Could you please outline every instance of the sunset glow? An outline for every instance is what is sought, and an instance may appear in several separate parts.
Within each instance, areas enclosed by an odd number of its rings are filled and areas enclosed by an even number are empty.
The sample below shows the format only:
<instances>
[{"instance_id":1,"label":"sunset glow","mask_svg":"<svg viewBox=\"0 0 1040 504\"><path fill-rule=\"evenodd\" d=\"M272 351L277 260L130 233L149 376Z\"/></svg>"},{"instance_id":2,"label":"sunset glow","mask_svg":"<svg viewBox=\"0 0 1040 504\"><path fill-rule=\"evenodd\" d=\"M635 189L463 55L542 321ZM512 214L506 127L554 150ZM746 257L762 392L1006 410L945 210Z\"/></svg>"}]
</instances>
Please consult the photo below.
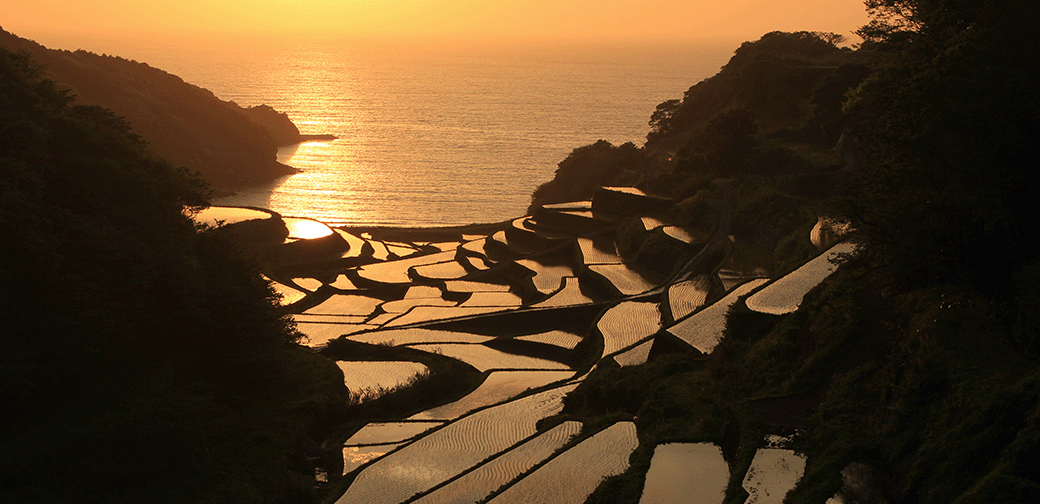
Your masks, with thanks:
<instances>
[{"instance_id":1,"label":"sunset glow","mask_svg":"<svg viewBox=\"0 0 1040 504\"><path fill-rule=\"evenodd\" d=\"M866 21L865 9L859 0L797 0L786 2L763 0L726 1L722 0L642 0L509 0L492 2L477 0L400 0L392 2L369 0L269 0L260 2L240 0L195 0L147 2L124 0L79 1L67 0L42 0L34 2L19 2L5 7L3 28L44 42L53 37L129 37L147 40L155 37L199 40L222 36L315 40L366 38L458 42L467 40L510 41L694 39L713 38L752 40L766 32L776 30L832 31L846 35Z\"/></svg>"}]
</instances>

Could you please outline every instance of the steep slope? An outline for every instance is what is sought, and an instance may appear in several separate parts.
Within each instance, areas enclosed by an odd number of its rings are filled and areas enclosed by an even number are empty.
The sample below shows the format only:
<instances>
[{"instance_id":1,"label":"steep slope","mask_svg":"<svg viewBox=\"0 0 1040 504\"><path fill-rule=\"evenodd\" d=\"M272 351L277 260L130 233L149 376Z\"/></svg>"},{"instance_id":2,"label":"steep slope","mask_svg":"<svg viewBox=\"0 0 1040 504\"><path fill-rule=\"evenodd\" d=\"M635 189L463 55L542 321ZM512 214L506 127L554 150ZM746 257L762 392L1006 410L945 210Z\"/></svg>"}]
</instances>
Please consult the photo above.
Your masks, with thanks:
<instances>
[{"instance_id":1,"label":"steep slope","mask_svg":"<svg viewBox=\"0 0 1040 504\"><path fill-rule=\"evenodd\" d=\"M53 50L0 29L0 46L14 52L26 51L45 68L45 76L70 87L79 104L103 106L128 120L134 131L148 143L156 154L177 166L183 166L200 173L216 189L229 189L253 184L296 172L294 168L276 162L278 144L290 144L301 140L299 133L289 120L268 107L248 111L233 103L220 100L212 92L185 82L178 77L140 62L82 51Z\"/></svg>"}]
</instances>

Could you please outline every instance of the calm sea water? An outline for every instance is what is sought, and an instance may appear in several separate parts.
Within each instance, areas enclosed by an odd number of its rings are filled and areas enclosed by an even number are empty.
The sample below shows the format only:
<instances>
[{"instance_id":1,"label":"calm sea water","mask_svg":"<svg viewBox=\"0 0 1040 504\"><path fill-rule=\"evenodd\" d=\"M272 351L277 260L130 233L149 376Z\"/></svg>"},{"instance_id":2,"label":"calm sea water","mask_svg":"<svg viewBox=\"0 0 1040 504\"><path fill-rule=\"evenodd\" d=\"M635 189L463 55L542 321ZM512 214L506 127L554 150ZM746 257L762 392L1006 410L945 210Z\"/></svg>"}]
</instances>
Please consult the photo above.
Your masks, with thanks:
<instances>
[{"instance_id":1,"label":"calm sea water","mask_svg":"<svg viewBox=\"0 0 1040 504\"><path fill-rule=\"evenodd\" d=\"M534 188L552 178L556 166L573 148L604 139L616 144L631 141L641 146L648 130L647 121L658 102L680 97L689 86L716 72L727 61L735 45L722 43L621 46L504 47L475 49L382 49L313 45L263 50L221 50L138 51L135 57L213 91L218 97L247 106L267 104L287 113L304 133L329 133L340 137L336 141L306 143L280 151L281 160L303 172L216 202L220 204L261 206L289 216L313 217L334 224L371 224L401 226L432 226L501 221L523 215Z\"/></svg>"}]
</instances>

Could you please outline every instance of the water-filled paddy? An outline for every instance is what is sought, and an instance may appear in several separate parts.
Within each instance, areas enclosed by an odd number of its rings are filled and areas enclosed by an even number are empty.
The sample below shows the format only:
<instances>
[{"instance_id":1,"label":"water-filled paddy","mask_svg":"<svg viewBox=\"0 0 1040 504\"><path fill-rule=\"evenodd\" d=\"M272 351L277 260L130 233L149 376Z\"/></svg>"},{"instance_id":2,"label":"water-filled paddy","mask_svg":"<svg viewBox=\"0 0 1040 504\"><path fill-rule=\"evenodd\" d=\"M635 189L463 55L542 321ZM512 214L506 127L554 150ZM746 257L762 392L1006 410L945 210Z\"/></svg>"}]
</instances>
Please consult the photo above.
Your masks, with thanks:
<instances>
[{"instance_id":1,"label":"water-filled paddy","mask_svg":"<svg viewBox=\"0 0 1040 504\"><path fill-rule=\"evenodd\" d=\"M328 225L316 220L307 218L287 217L282 217L283 220L289 232L288 239L313 239L322 238L334 234L334 231Z\"/></svg>"},{"instance_id":2,"label":"water-filled paddy","mask_svg":"<svg viewBox=\"0 0 1040 504\"><path fill-rule=\"evenodd\" d=\"M561 424L513 449L416 501L417 504L477 503L502 485L510 481L548 457L581 430L581 423L570 421Z\"/></svg>"},{"instance_id":3,"label":"water-filled paddy","mask_svg":"<svg viewBox=\"0 0 1040 504\"><path fill-rule=\"evenodd\" d=\"M514 339L525 341L534 342L563 348L568 350L572 350L583 340L582 336L564 331L556 330L530 335L516 336Z\"/></svg>"},{"instance_id":4,"label":"water-filled paddy","mask_svg":"<svg viewBox=\"0 0 1040 504\"><path fill-rule=\"evenodd\" d=\"M325 301L316 306L304 311L305 314L328 315L369 315L384 301L380 299L365 296L355 295L333 295Z\"/></svg>"},{"instance_id":5,"label":"water-filled paddy","mask_svg":"<svg viewBox=\"0 0 1040 504\"><path fill-rule=\"evenodd\" d=\"M448 251L425 255L365 265L358 269L358 275L365 279L381 283L392 284L404 284L412 282L408 272L410 268L453 260L455 251Z\"/></svg>"},{"instance_id":6,"label":"water-filled paddy","mask_svg":"<svg viewBox=\"0 0 1040 504\"><path fill-rule=\"evenodd\" d=\"M667 328L666 331L684 341L701 352L707 354L712 351L722 338L726 322L726 315L729 309L741 296L745 295L768 281L768 279L756 279L743 284L718 301L689 317Z\"/></svg>"},{"instance_id":7,"label":"water-filled paddy","mask_svg":"<svg viewBox=\"0 0 1040 504\"><path fill-rule=\"evenodd\" d=\"M211 226L226 225L251 220L255 220L273 218L273 214L269 212L247 208L216 206L210 206L200 211L194 216L194 220L199 223Z\"/></svg>"},{"instance_id":8,"label":"water-filled paddy","mask_svg":"<svg viewBox=\"0 0 1040 504\"><path fill-rule=\"evenodd\" d=\"M388 329L351 335L348 339L355 341L379 345L411 345L427 343L482 343L492 340L493 337L467 333L419 328L404 328L402 329Z\"/></svg>"},{"instance_id":9,"label":"water-filled paddy","mask_svg":"<svg viewBox=\"0 0 1040 504\"><path fill-rule=\"evenodd\" d=\"M387 444L385 445L372 445L360 447L354 446L346 446L342 449L344 466L342 474L346 474L371 461L379 458L399 447L402 444Z\"/></svg>"},{"instance_id":10,"label":"water-filled paddy","mask_svg":"<svg viewBox=\"0 0 1040 504\"><path fill-rule=\"evenodd\" d=\"M536 261L528 259L521 259L516 261L517 264L535 273L532 279L535 289L541 293L547 295L556 291L560 288L562 279L566 277L573 277L574 273L570 266L566 265L546 265Z\"/></svg>"},{"instance_id":11,"label":"water-filled paddy","mask_svg":"<svg viewBox=\"0 0 1040 504\"><path fill-rule=\"evenodd\" d=\"M616 352L656 333L661 327L661 315L657 303L628 301L613 307L603 314L596 326L604 337L604 347L603 354L608 355Z\"/></svg>"},{"instance_id":12,"label":"water-filled paddy","mask_svg":"<svg viewBox=\"0 0 1040 504\"><path fill-rule=\"evenodd\" d=\"M394 444L405 442L433 428L444 424L441 422L418 421L420 422L406 422L370 423L366 425L347 440L343 445L347 446L373 445Z\"/></svg>"},{"instance_id":13,"label":"water-filled paddy","mask_svg":"<svg viewBox=\"0 0 1040 504\"><path fill-rule=\"evenodd\" d=\"M619 422L574 446L518 482L490 501L493 504L543 504L562 504L583 502L603 478L622 473L628 468L630 455L638 446L635 424L631 422Z\"/></svg>"},{"instance_id":14,"label":"water-filled paddy","mask_svg":"<svg viewBox=\"0 0 1040 504\"><path fill-rule=\"evenodd\" d=\"M670 443L658 445L655 449L650 469L647 473L643 493L639 504L722 504L730 475L729 468L718 445L706 443Z\"/></svg>"},{"instance_id":15,"label":"water-filled paddy","mask_svg":"<svg viewBox=\"0 0 1040 504\"><path fill-rule=\"evenodd\" d=\"M492 305L494 306L460 306L452 307L430 306L418 306L414 307L403 314L394 318L386 323L386 327L398 327L420 323L437 321L489 313L506 310L509 306Z\"/></svg>"},{"instance_id":16,"label":"water-filled paddy","mask_svg":"<svg viewBox=\"0 0 1040 504\"><path fill-rule=\"evenodd\" d=\"M711 282L709 277L705 276L699 276L699 277L674 284L668 287L667 292L667 297L673 320L679 320L689 315L704 305L711 288Z\"/></svg>"},{"instance_id":17,"label":"water-filled paddy","mask_svg":"<svg viewBox=\"0 0 1040 504\"><path fill-rule=\"evenodd\" d=\"M295 288L276 282L272 282L271 284L276 293L280 296L280 304L284 306L294 303L302 299L306 296L306 293Z\"/></svg>"},{"instance_id":18,"label":"water-filled paddy","mask_svg":"<svg viewBox=\"0 0 1040 504\"><path fill-rule=\"evenodd\" d=\"M510 286L506 284L501 284L482 282L463 280L449 280L445 282L445 290L451 292L465 293L482 292L504 292L510 290Z\"/></svg>"},{"instance_id":19,"label":"water-filled paddy","mask_svg":"<svg viewBox=\"0 0 1040 504\"><path fill-rule=\"evenodd\" d=\"M460 400L431 409L412 416L409 420L451 420L471 411L507 400L527 390L542 387L558 381L566 380L572 377L574 373L567 371L493 371L478 388Z\"/></svg>"},{"instance_id":20,"label":"water-filled paddy","mask_svg":"<svg viewBox=\"0 0 1040 504\"><path fill-rule=\"evenodd\" d=\"M491 456L498 453L535 434L535 423L542 418L555 414L562 410L562 397L577 385L568 385L474 413L450 424L380 459L361 471L345 494L337 500L337 504L349 504L398 503L458 475Z\"/></svg>"},{"instance_id":21,"label":"water-filled paddy","mask_svg":"<svg viewBox=\"0 0 1040 504\"><path fill-rule=\"evenodd\" d=\"M548 370L565 370L571 368L561 363L544 359L506 353L478 344L422 344L411 346L413 348L454 358L472 366L482 372L492 369L525 369Z\"/></svg>"},{"instance_id":22,"label":"water-filled paddy","mask_svg":"<svg viewBox=\"0 0 1040 504\"><path fill-rule=\"evenodd\" d=\"M400 300L388 301L379 306L385 313L402 314L417 306L456 306L458 302L446 300L438 296L439 297L421 298L407 298Z\"/></svg>"},{"instance_id":23,"label":"water-filled paddy","mask_svg":"<svg viewBox=\"0 0 1040 504\"><path fill-rule=\"evenodd\" d=\"M588 265L597 264L620 264L624 261L617 255L616 250L612 247L609 249L598 247L592 239L579 237L577 240L584 264Z\"/></svg>"},{"instance_id":24,"label":"water-filled paddy","mask_svg":"<svg viewBox=\"0 0 1040 504\"><path fill-rule=\"evenodd\" d=\"M441 262L425 265L417 266L413 268L416 276L423 279L437 280L450 279L458 279L466 276L470 272L461 264L455 260Z\"/></svg>"},{"instance_id":25,"label":"water-filled paddy","mask_svg":"<svg viewBox=\"0 0 1040 504\"><path fill-rule=\"evenodd\" d=\"M741 486L750 494L744 504L782 504L786 495L797 483L802 477L806 464L806 460L791 450L772 448L764 448L757 451Z\"/></svg>"},{"instance_id":26,"label":"water-filled paddy","mask_svg":"<svg viewBox=\"0 0 1040 504\"><path fill-rule=\"evenodd\" d=\"M629 296L643 293L653 289L656 285L637 272L631 269L627 265L621 264L594 264L588 266L589 270L602 276L608 280L622 295Z\"/></svg>"},{"instance_id":27,"label":"water-filled paddy","mask_svg":"<svg viewBox=\"0 0 1040 504\"><path fill-rule=\"evenodd\" d=\"M531 305L533 307L556 307L573 306L593 303L595 301L580 291L580 283L576 277L565 277L561 289L542 301Z\"/></svg>"},{"instance_id":28,"label":"water-filled paddy","mask_svg":"<svg viewBox=\"0 0 1040 504\"><path fill-rule=\"evenodd\" d=\"M855 245L851 243L840 243L787 275L778 279L746 300L747 307L758 312L779 315L795 311L799 306L805 294L837 269L836 265L830 261L842 253L852 253L855 249Z\"/></svg>"},{"instance_id":29,"label":"water-filled paddy","mask_svg":"<svg viewBox=\"0 0 1040 504\"><path fill-rule=\"evenodd\" d=\"M460 307L496 307L517 308L522 305L522 299L517 295L511 292L475 292L465 301L459 304Z\"/></svg>"},{"instance_id":30,"label":"water-filled paddy","mask_svg":"<svg viewBox=\"0 0 1040 504\"><path fill-rule=\"evenodd\" d=\"M336 233L347 243L347 250L343 255L343 257L360 257L365 244L365 240L353 234L338 228L333 228Z\"/></svg>"},{"instance_id":31,"label":"water-filled paddy","mask_svg":"<svg viewBox=\"0 0 1040 504\"><path fill-rule=\"evenodd\" d=\"M305 322L301 321L297 323L297 330L305 335L307 338L306 344L311 347L320 347L337 338L343 335L354 333L378 327L367 324L339 323L313 322Z\"/></svg>"},{"instance_id":32,"label":"water-filled paddy","mask_svg":"<svg viewBox=\"0 0 1040 504\"><path fill-rule=\"evenodd\" d=\"M371 399L378 396L380 389L390 389L404 385L421 374L430 372L424 364L416 362L400 361L336 361L337 365L344 374L344 382L350 392L359 396L363 400Z\"/></svg>"},{"instance_id":33,"label":"water-filled paddy","mask_svg":"<svg viewBox=\"0 0 1040 504\"><path fill-rule=\"evenodd\" d=\"M646 363L653 345L653 340L649 340L633 348L614 356L614 360L622 367L638 365Z\"/></svg>"}]
</instances>

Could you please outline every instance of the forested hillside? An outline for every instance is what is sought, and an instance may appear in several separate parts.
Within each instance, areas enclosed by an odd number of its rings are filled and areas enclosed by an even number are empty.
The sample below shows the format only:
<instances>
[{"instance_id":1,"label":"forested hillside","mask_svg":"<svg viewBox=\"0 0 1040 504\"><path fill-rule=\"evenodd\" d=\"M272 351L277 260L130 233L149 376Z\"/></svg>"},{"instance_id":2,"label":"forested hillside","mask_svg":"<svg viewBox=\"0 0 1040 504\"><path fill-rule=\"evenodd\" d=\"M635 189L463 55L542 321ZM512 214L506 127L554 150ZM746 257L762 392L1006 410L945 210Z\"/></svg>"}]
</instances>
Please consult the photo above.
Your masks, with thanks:
<instances>
[{"instance_id":1,"label":"forested hillside","mask_svg":"<svg viewBox=\"0 0 1040 504\"><path fill-rule=\"evenodd\" d=\"M807 295L799 311L786 315L767 315L738 304L729 314L725 337L709 356L686 352L661 354L643 366L598 368L568 400L564 413L576 417L633 415L642 438L653 443L707 441L720 444L733 474L743 474L767 433L791 436L791 446L808 458L804 476L785 502L847 502L963 503L1040 501L1040 339L1040 267L1032 205L1040 180L1040 100L1034 90L1040 79L1040 48L1032 34L1040 18L1040 7L1034 1L964 2L953 0L867 0L873 21L858 32L866 39L856 51L835 48L826 35L772 33L741 47L719 74L692 87L682 99L661 103L653 117L646 147L601 144L579 148L561 164L556 179L534 196L580 197L581 188L566 181L580 170L614 184L638 185L651 192L686 198L690 209L723 194L708 180L727 178L742 187L768 188L774 195L764 199L762 189L735 194L735 206L756 206L758 219L789 213L792 204L848 224L847 238L859 246L834 276ZM652 452L644 446L637 450L628 474L608 480L590 499L595 502L638 502ZM748 494L731 479L725 501L742 503ZM787 253L777 246L758 250L779 259Z\"/></svg>"},{"instance_id":2,"label":"forested hillside","mask_svg":"<svg viewBox=\"0 0 1040 504\"><path fill-rule=\"evenodd\" d=\"M0 436L0 502L267 502L306 498L313 485L313 466L306 460L346 396L341 374L333 364L294 344L299 337L290 321L275 311L275 295L256 269L221 232L198 230L186 213L207 202L200 180L152 155L126 122L105 108L73 104L73 97L56 82L40 79L41 70L28 56L0 49L0 283L0 381L0 417L5 428Z\"/></svg>"},{"instance_id":3,"label":"forested hillside","mask_svg":"<svg viewBox=\"0 0 1040 504\"><path fill-rule=\"evenodd\" d=\"M268 107L243 108L234 103L221 100L208 90L186 83L179 77L142 63L114 56L100 55L81 50L73 51L48 49L34 42L0 30L0 46L14 52L26 51L42 66L45 76L70 88L78 104L104 106L127 120L136 134L141 136L159 156L176 166L184 166L201 174L216 189L233 189L270 180L279 176L295 173L296 169L276 162L277 147L305 140L288 117Z\"/></svg>"}]
</instances>

